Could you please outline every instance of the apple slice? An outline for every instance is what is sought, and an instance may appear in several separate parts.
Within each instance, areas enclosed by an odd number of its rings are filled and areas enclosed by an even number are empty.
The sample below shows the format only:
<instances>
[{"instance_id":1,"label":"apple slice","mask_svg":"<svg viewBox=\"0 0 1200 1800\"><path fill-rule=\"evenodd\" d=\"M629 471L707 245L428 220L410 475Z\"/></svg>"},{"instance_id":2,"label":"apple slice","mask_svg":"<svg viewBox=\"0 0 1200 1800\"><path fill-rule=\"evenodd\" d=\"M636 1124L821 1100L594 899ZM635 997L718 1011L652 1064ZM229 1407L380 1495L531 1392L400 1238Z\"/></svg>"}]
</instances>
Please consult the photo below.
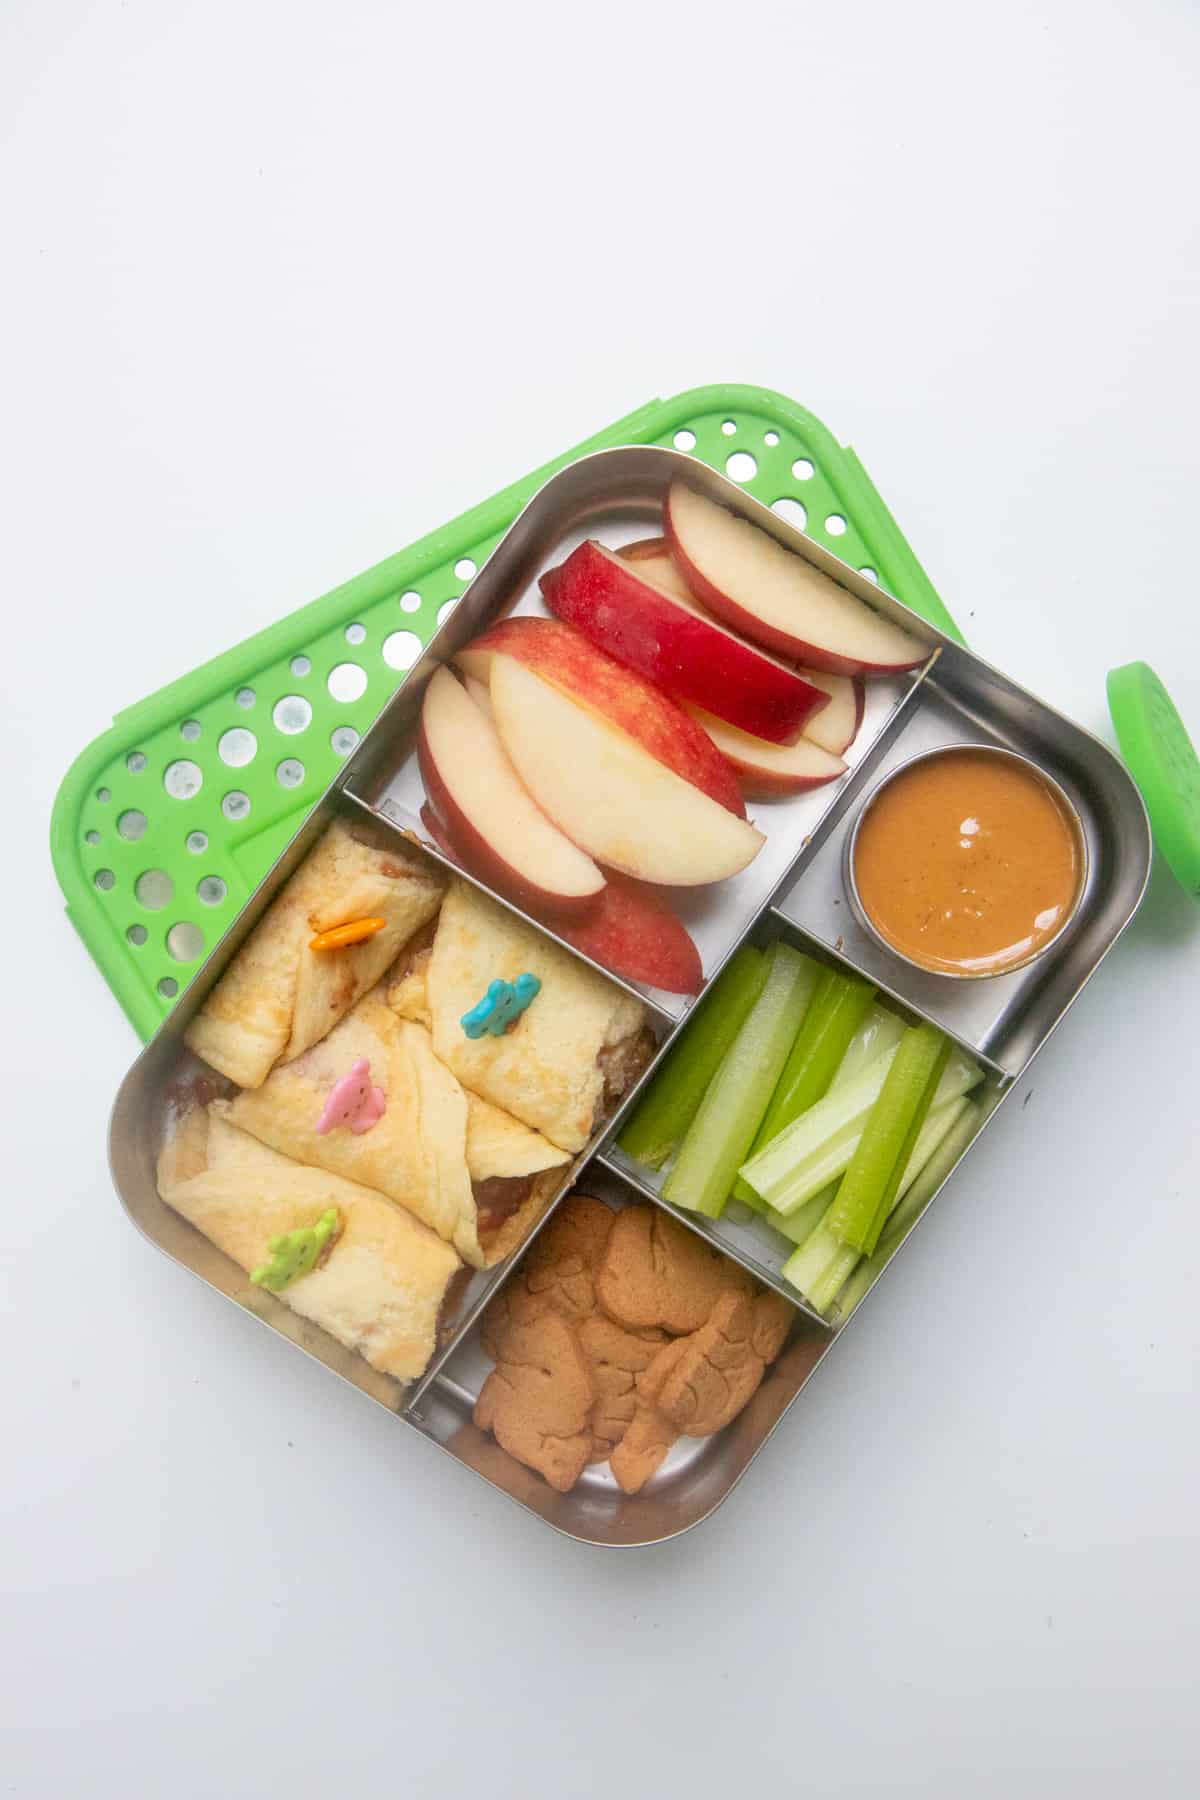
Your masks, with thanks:
<instances>
[{"instance_id":1,"label":"apple slice","mask_svg":"<svg viewBox=\"0 0 1200 1800\"><path fill-rule=\"evenodd\" d=\"M621 547L618 553L622 558L634 564L638 572L686 604L695 604L695 599L673 559L667 539L660 536L640 540Z\"/></svg>"},{"instance_id":2,"label":"apple slice","mask_svg":"<svg viewBox=\"0 0 1200 1800\"><path fill-rule=\"evenodd\" d=\"M865 704L865 681L861 675L847 676L804 668L800 671L804 678L819 687L829 695L829 704L811 719L805 729L805 736L835 756L841 756L854 740L861 725Z\"/></svg>"},{"instance_id":3,"label":"apple slice","mask_svg":"<svg viewBox=\"0 0 1200 1800\"><path fill-rule=\"evenodd\" d=\"M560 620L521 616L502 620L459 653L456 660L469 681L489 681L492 652L503 651L625 731L658 760L742 818L746 810L736 778L707 735L678 704L646 680L597 648L581 632Z\"/></svg>"},{"instance_id":4,"label":"apple slice","mask_svg":"<svg viewBox=\"0 0 1200 1800\"><path fill-rule=\"evenodd\" d=\"M689 588L720 618L756 642L811 667L848 675L895 673L924 663L930 651L917 638L878 614L820 570L780 544L766 532L677 480L670 486L664 518L671 549Z\"/></svg>"},{"instance_id":5,"label":"apple slice","mask_svg":"<svg viewBox=\"0 0 1200 1800\"><path fill-rule=\"evenodd\" d=\"M418 739L419 764L431 806L465 847L473 868L486 880L548 910L565 915L585 913L605 887L605 877L593 861L539 811L512 767L493 725L445 667L434 674L424 695Z\"/></svg>"},{"instance_id":6,"label":"apple slice","mask_svg":"<svg viewBox=\"0 0 1200 1800\"><path fill-rule=\"evenodd\" d=\"M579 951L628 980L637 981L672 993L699 994L704 980L699 950L682 923L661 898L641 883L612 872L596 909L583 920L564 922L558 934Z\"/></svg>"},{"instance_id":7,"label":"apple slice","mask_svg":"<svg viewBox=\"0 0 1200 1800\"><path fill-rule=\"evenodd\" d=\"M807 790L836 779L846 772L847 764L806 736L789 746L776 745L742 732L696 707L691 709L696 720L709 734L716 746L738 772L744 792L749 798L768 799Z\"/></svg>"},{"instance_id":8,"label":"apple slice","mask_svg":"<svg viewBox=\"0 0 1200 1800\"><path fill-rule=\"evenodd\" d=\"M452 837L448 828L427 799L420 807L420 819L429 836L441 852L452 861L464 868L468 866L469 858ZM505 891L498 882L493 882L499 891Z\"/></svg>"},{"instance_id":9,"label":"apple slice","mask_svg":"<svg viewBox=\"0 0 1200 1800\"><path fill-rule=\"evenodd\" d=\"M853 741L860 727L865 707L865 685L862 675L848 676L802 667L797 671L804 680L819 688L829 696L829 704L814 715L806 724L803 735L835 756L841 756ZM638 572L686 603L693 599L670 553L670 546L664 537L641 539L621 548L617 554L635 565Z\"/></svg>"},{"instance_id":10,"label":"apple slice","mask_svg":"<svg viewBox=\"0 0 1200 1800\"><path fill-rule=\"evenodd\" d=\"M558 918L538 907L526 904L526 910L570 945L620 977L675 993L696 994L704 983L699 951L682 923L653 890L614 872L589 914L580 920ZM426 802L420 814L428 834L447 857L464 868L470 868L470 858ZM493 883L520 904L519 895Z\"/></svg>"},{"instance_id":11,"label":"apple slice","mask_svg":"<svg viewBox=\"0 0 1200 1800\"><path fill-rule=\"evenodd\" d=\"M464 671L463 684L467 693L488 719L494 722L489 692L486 679L482 680Z\"/></svg>"},{"instance_id":12,"label":"apple slice","mask_svg":"<svg viewBox=\"0 0 1200 1800\"><path fill-rule=\"evenodd\" d=\"M719 881L737 873L751 862L764 841L761 833L662 764L624 732L506 654L492 652L490 691L499 737L522 782L547 817L592 857L635 878L667 886L693 886Z\"/></svg>"},{"instance_id":13,"label":"apple slice","mask_svg":"<svg viewBox=\"0 0 1200 1800\"><path fill-rule=\"evenodd\" d=\"M641 566L590 540L579 546L562 564L543 575L540 583L547 605L556 616L577 627L594 644L679 699L691 701L744 730L774 742L793 743L814 713L828 703L828 697L777 659L748 644L703 612L695 602L673 593L641 573Z\"/></svg>"}]
</instances>

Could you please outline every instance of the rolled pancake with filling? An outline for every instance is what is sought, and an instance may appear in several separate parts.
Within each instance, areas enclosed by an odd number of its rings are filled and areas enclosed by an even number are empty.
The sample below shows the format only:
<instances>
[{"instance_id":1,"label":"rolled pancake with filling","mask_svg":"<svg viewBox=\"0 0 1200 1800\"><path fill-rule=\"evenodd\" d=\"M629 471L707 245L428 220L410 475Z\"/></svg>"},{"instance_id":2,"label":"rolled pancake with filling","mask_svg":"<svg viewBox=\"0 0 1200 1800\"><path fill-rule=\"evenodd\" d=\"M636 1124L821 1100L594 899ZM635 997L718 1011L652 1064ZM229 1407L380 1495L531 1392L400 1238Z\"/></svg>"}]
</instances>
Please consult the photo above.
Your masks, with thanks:
<instances>
[{"instance_id":1,"label":"rolled pancake with filling","mask_svg":"<svg viewBox=\"0 0 1200 1800\"><path fill-rule=\"evenodd\" d=\"M464 1086L573 1153L583 1148L597 1123L649 1060L654 1048L642 1005L574 956L465 883L452 881L439 915L431 949L396 971L387 999L404 1018L429 1020L435 1052ZM541 981L540 992L505 1035L467 1038L460 1020L485 994L492 979L512 981L526 971Z\"/></svg>"},{"instance_id":2,"label":"rolled pancake with filling","mask_svg":"<svg viewBox=\"0 0 1200 1800\"><path fill-rule=\"evenodd\" d=\"M476 1267L490 1266L521 1240L553 1193L568 1156L535 1131L468 1096L450 1070L435 1056L429 1031L395 1016L377 989L365 997L327 1037L294 1061L276 1068L260 1087L240 1094L229 1104L232 1123L301 1163L333 1172L382 1193L420 1219ZM360 1135L341 1125L321 1136L315 1130L332 1087L362 1059L370 1063L370 1082L384 1091L386 1106L377 1123Z\"/></svg>"},{"instance_id":3,"label":"rolled pancake with filling","mask_svg":"<svg viewBox=\"0 0 1200 1800\"><path fill-rule=\"evenodd\" d=\"M359 839L340 819L332 824L269 909L219 981L185 1034L189 1046L208 1064L244 1088L258 1088L277 1063L289 1063L323 1038L368 990L375 985L408 941L438 910L445 884L433 867L395 847L379 848ZM309 947L314 935L363 918L384 918L385 927L361 943L317 952Z\"/></svg>"},{"instance_id":4,"label":"rolled pancake with filling","mask_svg":"<svg viewBox=\"0 0 1200 1800\"><path fill-rule=\"evenodd\" d=\"M158 1188L162 1199L248 1272L268 1260L269 1239L315 1223L328 1208L337 1208L341 1229L321 1262L277 1295L291 1310L315 1323L382 1372L407 1383L422 1374L435 1349L439 1313L450 1282L461 1265L453 1250L424 1225L377 1193L325 1171L303 1167L230 1124L226 1101L190 1113L158 1159Z\"/></svg>"}]
</instances>

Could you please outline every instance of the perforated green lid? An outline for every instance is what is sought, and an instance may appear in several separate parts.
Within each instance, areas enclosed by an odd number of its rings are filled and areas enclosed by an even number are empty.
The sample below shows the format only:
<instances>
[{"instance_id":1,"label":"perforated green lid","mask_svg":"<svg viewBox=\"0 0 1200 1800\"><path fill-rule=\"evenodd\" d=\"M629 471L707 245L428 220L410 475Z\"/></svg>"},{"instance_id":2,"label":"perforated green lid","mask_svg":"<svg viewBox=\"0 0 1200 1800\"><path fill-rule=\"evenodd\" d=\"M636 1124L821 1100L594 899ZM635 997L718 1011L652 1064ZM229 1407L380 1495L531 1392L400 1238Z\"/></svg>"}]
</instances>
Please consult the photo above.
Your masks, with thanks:
<instances>
[{"instance_id":1,"label":"perforated green lid","mask_svg":"<svg viewBox=\"0 0 1200 1800\"><path fill-rule=\"evenodd\" d=\"M1145 662L1133 662L1110 672L1106 680L1109 706L1123 757L1139 787L1148 811L1156 844L1180 883L1195 897L1200 899L1200 759L1185 727L1161 680Z\"/></svg>"}]
</instances>

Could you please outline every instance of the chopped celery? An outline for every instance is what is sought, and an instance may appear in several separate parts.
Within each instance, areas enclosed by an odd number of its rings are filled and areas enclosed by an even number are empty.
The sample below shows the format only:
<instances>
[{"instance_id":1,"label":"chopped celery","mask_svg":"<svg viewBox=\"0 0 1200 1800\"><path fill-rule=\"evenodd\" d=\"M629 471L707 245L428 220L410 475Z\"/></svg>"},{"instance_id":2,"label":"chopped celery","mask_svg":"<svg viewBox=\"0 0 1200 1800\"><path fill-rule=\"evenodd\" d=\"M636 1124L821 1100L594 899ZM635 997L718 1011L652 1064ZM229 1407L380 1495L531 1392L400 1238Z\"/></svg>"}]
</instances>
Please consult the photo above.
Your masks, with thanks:
<instances>
[{"instance_id":1,"label":"chopped celery","mask_svg":"<svg viewBox=\"0 0 1200 1800\"><path fill-rule=\"evenodd\" d=\"M834 1087L829 1094L742 1169L756 1192L778 1211L790 1214L846 1170L859 1143L867 1117L880 1091L896 1051L893 1045L852 1081ZM982 1078L977 1065L957 1049L953 1050L934 1097L933 1105L938 1108L968 1091Z\"/></svg>"},{"instance_id":2,"label":"chopped celery","mask_svg":"<svg viewBox=\"0 0 1200 1800\"><path fill-rule=\"evenodd\" d=\"M900 1182L895 1200L883 1230L889 1231L901 1205L944 1139L957 1123L963 1112L971 1103L964 1095L931 1108L921 1128Z\"/></svg>"},{"instance_id":3,"label":"chopped celery","mask_svg":"<svg viewBox=\"0 0 1200 1800\"><path fill-rule=\"evenodd\" d=\"M890 1216L874 1255L892 1254L951 1172L981 1126L986 1112L982 1103L968 1099L963 1101L958 1115Z\"/></svg>"},{"instance_id":4,"label":"chopped celery","mask_svg":"<svg viewBox=\"0 0 1200 1800\"><path fill-rule=\"evenodd\" d=\"M813 1217L813 1211L822 1201L826 1202L808 1237L793 1239L801 1246L783 1269L784 1276L803 1293L816 1310L827 1312L860 1261L866 1262L855 1248L844 1245L831 1226L836 1184L802 1207L794 1218ZM878 1257L902 1210L908 1211L908 1196L966 1109L977 1111L969 1100L960 1096L930 1110L908 1160L899 1186L897 1201L874 1256Z\"/></svg>"},{"instance_id":5,"label":"chopped celery","mask_svg":"<svg viewBox=\"0 0 1200 1800\"><path fill-rule=\"evenodd\" d=\"M849 1247L867 1254L873 1250L892 1205L949 1056L951 1042L931 1024L923 1023L909 1028L894 1054L884 1083L838 1191L829 1221L831 1230Z\"/></svg>"},{"instance_id":6,"label":"chopped celery","mask_svg":"<svg viewBox=\"0 0 1200 1800\"><path fill-rule=\"evenodd\" d=\"M813 1293L823 1281L830 1266L846 1248L833 1232L830 1224L833 1202L831 1198L825 1209L824 1214L806 1239L786 1262L782 1270L783 1277L795 1287L813 1304Z\"/></svg>"},{"instance_id":7,"label":"chopped celery","mask_svg":"<svg viewBox=\"0 0 1200 1800\"><path fill-rule=\"evenodd\" d=\"M803 1179L834 1138L859 1132L882 1088L895 1050L877 1059L855 1079L834 1090L798 1118L743 1166L741 1172L753 1190L779 1211L790 1212L846 1166L844 1162L814 1184ZM852 1142L845 1161L854 1153Z\"/></svg>"},{"instance_id":8,"label":"chopped celery","mask_svg":"<svg viewBox=\"0 0 1200 1800\"><path fill-rule=\"evenodd\" d=\"M835 1252L830 1258L822 1272L806 1292L813 1309L824 1315L830 1312L847 1282L856 1268L864 1259L856 1249L843 1243L839 1243Z\"/></svg>"},{"instance_id":9,"label":"chopped celery","mask_svg":"<svg viewBox=\"0 0 1200 1800\"><path fill-rule=\"evenodd\" d=\"M874 999L875 990L870 984L840 973L826 970L791 1050L754 1142L753 1155L826 1094L834 1076Z\"/></svg>"},{"instance_id":10,"label":"chopped celery","mask_svg":"<svg viewBox=\"0 0 1200 1800\"><path fill-rule=\"evenodd\" d=\"M816 982L816 965L786 944L777 941L767 953L768 971L763 989L710 1084L683 1141L677 1159L664 1184L662 1197L674 1204L715 1218L721 1215L736 1172L760 1122Z\"/></svg>"},{"instance_id":11,"label":"chopped celery","mask_svg":"<svg viewBox=\"0 0 1200 1800\"><path fill-rule=\"evenodd\" d=\"M693 1014L623 1128L617 1141L630 1157L651 1168L660 1166L687 1130L716 1071L761 992L767 973L765 954L752 945L739 948Z\"/></svg>"},{"instance_id":12,"label":"chopped celery","mask_svg":"<svg viewBox=\"0 0 1200 1800\"><path fill-rule=\"evenodd\" d=\"M765 1215L769 1224L778 1232L797 1246L802 1245L819 1222L826 1209L836 1194L837 1183L835 1182L822 1189L790 1214L783 1214L770 1207L765 1207Z\"/></svg>"},{"instance_id":13,"label":"chopped celery","mask_svg":"<svg viewBox=\"0 0 1200 1800\"><path fill-rule=\"evenodd\" d=\"M898 1044L905 1030L904 1021L895 1013L878 1004L870 1010L851 1042L837 1070L831 1085L831 1091L853 1079L874 1060Z\"/></svg>"},{"instance_id":14,"label":"chopped celery","mask_svg":"<svg viewBox=\"0 0 1200 1800\"><path fill-rule=\"evenodd\" d=\"M894 1209L872 1256L862 1258L838 1299L838 1311L843 1320L849 1316L890 1260L925 1207L954 1167L978 1130L983 1116L983 1108L976 1102L966 1099L960 1102L958 1114L902 1200Z\"/></svg>"},{"instance_id":15,"label":"chopped celery","mask_svg":"<svg viewBox=\"0 0 1200 1800\"><path fill-rule=\"evenodd\" d=\"M828 1091L833 1092L861 1073L876 1057L882 1055L898 1043L905 1029L903 1021L896 1015L879 1006L873 1006L856 1031L831 1080ZM763 1203L743 1175L738 1175L732 1193L747 1205L762 1207ZM811 1002L801 1030L801 1037L806 1034L816 1009L822 1005L822 993L827 980L823 977ZM768 1141L760 1128L753 1155Z\"/></svg>"}]
</instances>

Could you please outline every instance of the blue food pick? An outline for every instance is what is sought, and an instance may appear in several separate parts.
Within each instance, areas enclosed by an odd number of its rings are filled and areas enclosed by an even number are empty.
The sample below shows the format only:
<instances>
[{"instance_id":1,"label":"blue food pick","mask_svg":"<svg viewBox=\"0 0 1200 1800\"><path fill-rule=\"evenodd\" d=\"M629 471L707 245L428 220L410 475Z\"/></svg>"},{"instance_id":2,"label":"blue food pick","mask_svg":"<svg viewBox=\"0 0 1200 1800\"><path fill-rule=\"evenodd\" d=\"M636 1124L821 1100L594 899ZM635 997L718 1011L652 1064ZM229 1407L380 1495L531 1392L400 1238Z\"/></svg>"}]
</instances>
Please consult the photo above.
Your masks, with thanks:
<instances>
[{"instance_id":1,"label":"blue food pick","mask_svg":"<svg viewBox=\"0 0 1200 1800\"><path fill-rule=\"evenodd\" d=\"M514 983L496 978L489 983L485 996L460 1019L462 1029L469 1039L478 1039L485 1035L501 1036L512 1026L540 991L541 981L532 974L527 972L519 975Z\"/></svg>"}]
</instances>

